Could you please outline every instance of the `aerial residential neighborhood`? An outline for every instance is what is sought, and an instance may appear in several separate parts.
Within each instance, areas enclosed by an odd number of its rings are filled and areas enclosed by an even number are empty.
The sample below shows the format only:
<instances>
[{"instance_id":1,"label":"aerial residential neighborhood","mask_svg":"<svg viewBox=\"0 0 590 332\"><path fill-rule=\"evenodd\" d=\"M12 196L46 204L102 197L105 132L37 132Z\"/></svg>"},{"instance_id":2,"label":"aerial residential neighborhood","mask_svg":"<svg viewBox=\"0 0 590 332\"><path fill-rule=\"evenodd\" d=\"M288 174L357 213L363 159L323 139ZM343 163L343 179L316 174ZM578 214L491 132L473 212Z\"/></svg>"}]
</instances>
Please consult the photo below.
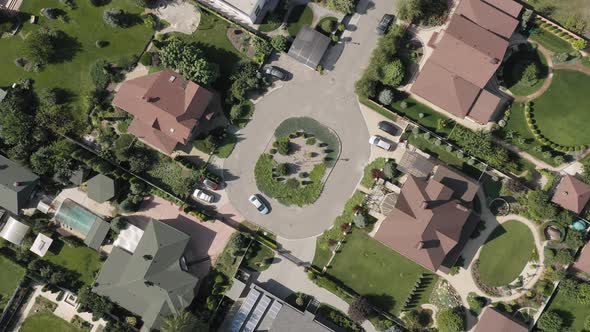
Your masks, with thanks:
<instances>
[{"instance_id":1,"label":"aerial residential neighborhood","mask_svg":"<svg viewBox=\"0 0 590 332\"><path fill-rule=\"evenodd\" d=\"M590 332L590 175L590 1L579 0L0 0L0 332L187 332L191 331L362 332Z\"/></svg>"}]
</instances>

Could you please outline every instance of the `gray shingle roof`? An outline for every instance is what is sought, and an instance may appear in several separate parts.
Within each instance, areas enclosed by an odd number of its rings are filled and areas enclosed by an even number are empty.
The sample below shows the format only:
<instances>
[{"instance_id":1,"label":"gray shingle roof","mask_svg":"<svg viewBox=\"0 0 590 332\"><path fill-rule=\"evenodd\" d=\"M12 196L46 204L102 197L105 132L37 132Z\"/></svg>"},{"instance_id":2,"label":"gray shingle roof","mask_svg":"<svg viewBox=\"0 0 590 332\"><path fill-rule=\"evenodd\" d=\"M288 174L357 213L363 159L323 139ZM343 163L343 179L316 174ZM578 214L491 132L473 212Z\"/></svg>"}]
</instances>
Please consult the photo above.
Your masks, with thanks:
<instances>
[{"instance_id":1,"label":"gray shingle roof","mask_svg":"<svg viewBox=\"0 0 590 332\"><path fill-rule=\"evenodd\" d=\"M298 61L314 69L315 69L320 62L330 43L330 38L329 38L321 33L306 26L303 26L299 31L293 43L288 52L289 55Z\"/></svg>"},{"instance_id":2,"label":"gray shingle roof","mask_svg":"<svg viewBox=\"0 0 590 332\"><path fill-rule=\"evenodd\" d=\"M141 316L144 323L144 328L157 328L161 325L164 318L189 305L195 296L195 288L198 282L198 278L182 270L180 266L180 259L183 255L189 241L189 236L168 225L153 219L147 226L138 246L133 254L115 247L100 272L93 290L98 294L106 296L123 307Z\"/></svg>"},{"instance_id":3,"label":"gray shingle roof","mask_svg":"<svg viewBox=\"0 0 590 332\"><path fill-rule=\"evenodd\" d=\"M95 201L99 203L103 203L109 200L114 197L115 193L115 187L113 179L110 178L102 174L99 174L94 177L88 181L88 197Z\"/></svg>"},{"instance_id":4,"label":"gray shingle roof","mask_svg":"<svg viewBox=\"0 0 590 332\"><path fill-rule=\"evenodd\" d=\"M19 214L19 212L27 203L39 179L39 177L27 169L5 157L0 155L0 206L15 214Z\"/></svg>"},{"instance_id":5,"label":"gray shingle roof","mask_svg":"<svg viewBox=\"0 0 590 332\"><path fill-rule=\"evenodd\" d=\"M83 242L89 247L93 249L98 250L102 244L110 228L110 224L105 221L101 219L96 219L92 225L89 232Z\"/></svg>"}]
</instances>

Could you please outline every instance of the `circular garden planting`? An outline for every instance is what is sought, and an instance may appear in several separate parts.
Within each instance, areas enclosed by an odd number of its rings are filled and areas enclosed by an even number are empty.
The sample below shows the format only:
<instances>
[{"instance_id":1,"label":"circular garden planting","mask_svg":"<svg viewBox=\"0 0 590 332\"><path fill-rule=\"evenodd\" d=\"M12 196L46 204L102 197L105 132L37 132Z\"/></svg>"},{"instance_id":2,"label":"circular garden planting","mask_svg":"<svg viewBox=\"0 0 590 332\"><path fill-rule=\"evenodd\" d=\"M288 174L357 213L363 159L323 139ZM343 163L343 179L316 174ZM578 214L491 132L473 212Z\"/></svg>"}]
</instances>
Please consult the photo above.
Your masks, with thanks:
<instances>
[{"instance_id":1,"label":"circular garden planting","mask_svg":"<svg viewBox=\"0 0 590 332\"><path fill-rule=\"evenodd\" d=\"M336 164L340 151L340 140L334 132L313 119L304 117L286 119L275 129L274 138L265 151L259 158L255 167L255 178L258 189L268 196L276 199L283 204L303 206L315 202L319 197L323 189L323 185L329 174L329 170Z\"/></svg>"},{"instance_id":2,"label":"circular garden planting","mask_svg":"<svg viewBox=\"0 0 590 332\"><path fill-rule=\"evenodd\" d=\"M533 235L527 225L515 220L511 220L500 225L491 233L481 251L479 258L479 275L480 281L486 285L494 287L503 286L510 284L520 275L527 263L532 257L535 246Z\"/></svg>"},{"instance_id":3,"label":"circular garden planting","mask_svg":"<svg viewBox=\"0 0 590 332\"><path fill-rule=\"evenodd\" d=\"M538 98L534 100L532 106L534 119L542 135L552 142L564 146L577 146L590 144L590 132L587 128L590 121L590 76L581 72L570 70L555 70L551 85L547 91Z\"/></svg>"},{"instance_id":4,"label":"circular garden planting","mask_svg":"<svg viewBox=\"0 0 590 332\"><path fill-rule=\"evenodd\" d=\"M509 89L512 94L518 96L526 96L535 92L541 88L548 74L547 61L541 52L534 48L529 44L521 44L516 52L513 53L503 65L502 75L501 79L502 85Z\"/></svg>"}]
</instances>

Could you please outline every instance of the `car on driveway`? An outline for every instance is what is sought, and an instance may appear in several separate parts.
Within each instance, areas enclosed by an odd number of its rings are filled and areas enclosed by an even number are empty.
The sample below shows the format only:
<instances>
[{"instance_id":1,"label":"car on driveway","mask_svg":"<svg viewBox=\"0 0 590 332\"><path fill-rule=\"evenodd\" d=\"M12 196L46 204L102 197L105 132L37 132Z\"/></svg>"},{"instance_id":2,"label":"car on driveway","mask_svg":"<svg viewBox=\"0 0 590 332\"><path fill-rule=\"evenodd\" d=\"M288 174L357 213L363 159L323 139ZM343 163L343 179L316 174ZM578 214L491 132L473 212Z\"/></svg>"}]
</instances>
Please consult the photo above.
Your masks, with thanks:
<instances>
[{"instance_id":1,"label":"car on driveway","mask_svg":"<svg viewBox=\"0 0 590 332\"><path fill-rule=\"evenodd\" d=\"M205 187L208 189L216 191L216 190L220 189L220 185L218 182L206 177L202 177L199 182Z\"/></svg>"},{"instance_id":2,"label":"car on driveway","mask_svg":"<svg viewBox=\"0 0 590 332\"><path fill-rule=\"evenodd\" d=\"M376 29L378 35L384 35L388 30L390 26L394 19L394 16L390 14L385 14L381 19Z\"/></svg>"},{"instance_id":3,"label":"car on driveway","mask_svg":"<svg viewBox=\"0 0 590 332\"><path fill-rule=\"evenodd\" d=\"M263 69L262 70L264 74L271 76L280 80L287 80L287 72L280 68L275 66L270 65L263 67Z\"/></svg>"},{"instance_id":4,"label":"car on driveway","mask_svg":"<svg viewBox=\"0 0 590 332\"><path fill-rule=\"evenodd\" d=\"M193 198L208 203L212 203L213 199L214 199L213 195L210 194L201 189L196 189L193 193Z\"/></svg>"},{"instance_id":5,"label":"car on driveway","mask_svg":"<svg viewBox=\"0 0 590 332\"><path fill-rule=\"evenodd\" d=\"M392 123L387 121L380 121L378 124L378 128L383 131L393 136L397 136L400 132L401 131L399 127Z\"/></svg>"},{"instance_id":6,"label":"car on driveway","mask_svg":"<svg viewBox=\"0 0 590 332\"><path fill-rule=\"evenodd\" d=\"M257 194L253 194L255 195L251 195L249 199L250 203L262 214L265 215L269 213L269 210L265 203L259 198Z\"/></svg>"},{"instance_id":7,"label":"car on driveway","mask_svg":"<svg viewBox=\"0 0 590 332\"><path fill-rule=\"evenodd\" d=\"M374 135L370 137L369 142L369 143L387 151L391 150L393 146L393 144L382 137L378 135Z\"/></svg>"}]
</instances>

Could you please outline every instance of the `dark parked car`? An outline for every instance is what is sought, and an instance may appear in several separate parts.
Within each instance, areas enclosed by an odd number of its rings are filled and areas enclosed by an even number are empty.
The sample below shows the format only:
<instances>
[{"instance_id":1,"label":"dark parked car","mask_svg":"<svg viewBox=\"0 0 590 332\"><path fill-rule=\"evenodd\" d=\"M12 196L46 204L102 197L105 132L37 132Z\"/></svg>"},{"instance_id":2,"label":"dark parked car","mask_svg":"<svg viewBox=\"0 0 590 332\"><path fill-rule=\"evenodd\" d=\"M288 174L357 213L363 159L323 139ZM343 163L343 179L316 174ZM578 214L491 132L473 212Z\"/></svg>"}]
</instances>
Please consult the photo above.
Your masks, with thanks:
<instances>
[{"instance_id":1,"label":"dark parked car","mask_svg":"<svg viewBox=\"0 0 590 332\"><path fill-rule=\"evenodd\" d=\"M382 121L378 123L378 128L387 133L393 136L397 136L400 132L400 128L399 128L394 124L390 122L384 121Z\"/></svg>"},{"instance_id":2,"label":"dark parked car","mask_svg":"<svg viewBox=\"0 0 590 332\"><path fill-rule=\"evenodd\" d=\"M394 19L394 16L390 14L385 14L380 21L376 29L377 33L380 35L384 35L388 30L390 26Z\"/></svg>"},{"instance_id":3,"label":"dark parked car","mask_svg":"<svg viewBox=\"0 0 590 332\"><path fill-rule=\"evenodd\" d=\"M282 69L278 67L270 65L263 67L263 73L278 79L281 80L286 80L287 78L287 73Z\"/></svg>"}]
</instances>

